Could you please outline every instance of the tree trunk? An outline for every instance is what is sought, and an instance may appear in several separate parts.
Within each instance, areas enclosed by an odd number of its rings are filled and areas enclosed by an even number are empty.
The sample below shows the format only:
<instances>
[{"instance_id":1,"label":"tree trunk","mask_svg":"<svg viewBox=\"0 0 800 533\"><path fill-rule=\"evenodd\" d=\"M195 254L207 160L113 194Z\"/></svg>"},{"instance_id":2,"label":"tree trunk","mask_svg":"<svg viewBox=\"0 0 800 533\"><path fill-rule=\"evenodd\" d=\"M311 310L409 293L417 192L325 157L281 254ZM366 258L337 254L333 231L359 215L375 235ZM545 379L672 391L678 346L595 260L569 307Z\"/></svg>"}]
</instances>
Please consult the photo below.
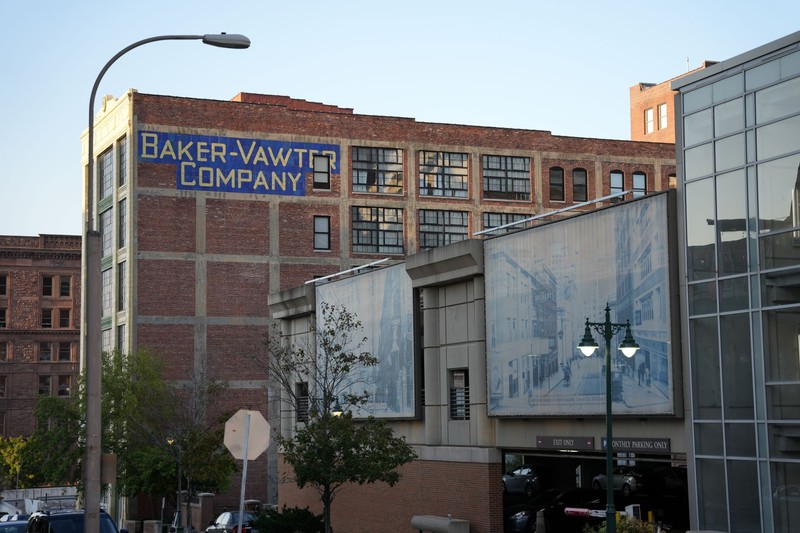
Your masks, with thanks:
<instances>
[{"instance_id":1,"label":"tree trunk","mask_svg":"<svg viewBox=\"0 0 800 533\"><path fill-rule=\"evenodd\" d=\"M324 529L325 533L332 533L330 518L331 494L330 487L326 485L324 488L322 497L323 509L323 513Z\"/></svg>"}]
</instances>

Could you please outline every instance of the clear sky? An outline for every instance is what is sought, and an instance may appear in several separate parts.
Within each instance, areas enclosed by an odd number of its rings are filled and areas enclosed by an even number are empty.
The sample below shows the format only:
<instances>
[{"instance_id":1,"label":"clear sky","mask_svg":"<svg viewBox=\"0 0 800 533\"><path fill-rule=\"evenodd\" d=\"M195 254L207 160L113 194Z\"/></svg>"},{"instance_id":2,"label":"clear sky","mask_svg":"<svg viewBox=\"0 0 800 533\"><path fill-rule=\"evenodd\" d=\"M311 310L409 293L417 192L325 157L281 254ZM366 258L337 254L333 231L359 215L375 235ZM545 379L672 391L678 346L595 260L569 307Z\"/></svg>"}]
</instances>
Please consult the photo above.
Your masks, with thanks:
<instances>
[{"instance_id":1,"label":"clear sky","mask_svg":"<svg viewBox=\"0 0 800 533\"><path fill-rule=\"evenodd\" d=\"M675 0L670 2L571 0L542 1L404 0L327 1L217 0L137 0L133 2L82 0L0 0L0 120L0 235L81 234L83 205L80 135L87 128L90 90L103 65L120 50L141 39L164 34L242 33L253 41L250 50L225 50L202 45L199 41L170 41L147 44L124 55L105 74L98 93L96 110L103 94L122 95L129 87L148 93L227 100L240 92L276 94L353 108L356 113L408 117L423 121L547 130L559 135L629 140L629 87L639 82L662 82L699 66L703 60L723 60L800 30L800 0Z\"/></svg>"}]
</instances>

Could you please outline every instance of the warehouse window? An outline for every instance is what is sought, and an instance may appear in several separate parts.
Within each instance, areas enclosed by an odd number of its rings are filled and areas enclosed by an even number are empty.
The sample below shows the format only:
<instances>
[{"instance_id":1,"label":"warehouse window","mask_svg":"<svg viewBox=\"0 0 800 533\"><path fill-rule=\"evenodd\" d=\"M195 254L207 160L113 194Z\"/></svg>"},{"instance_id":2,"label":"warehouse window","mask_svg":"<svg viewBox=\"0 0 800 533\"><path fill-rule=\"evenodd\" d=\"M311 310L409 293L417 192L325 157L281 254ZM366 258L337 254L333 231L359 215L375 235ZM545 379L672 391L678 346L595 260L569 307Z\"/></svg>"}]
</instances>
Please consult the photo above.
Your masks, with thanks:
<instances>
[{"instance_id":1,"label":"warehouse window","mask_svg":"<svg viewBox=\"0 0 800 533\"><path fill-rule=\"evenodd\" d=\"M352 244L354 253L380 253L403 254L403 210L398 208L352 207Z\"/></svg>"},{"instance_id":2,"label":"warehouse window","mask_svg":"<svg viewBox=\"0 0 800 533\"><path fill-rule=\"evenodd\" d=\"M521 157L485 155L482 157L483 185L484 197L488 199L523 200L530 200L530 158Z\"/></svg>"},{"instance_id":3,"label":"warehouse window","mask_svg":"<svg viewBox=\"0 0 800 533\"><path fill-rule=\"evenodd\" d=\"M54 281L53 276L42 276L42 296L50 297L53 296L53 285Z\"/></svg>"},{"instance_id":4,"label":"warehouse window","mask_svg":"<svg viewBox=\"0 0 800 533\"><path fill-rule=\"evenodd\" d=\"M610 194L620 193L624 191L624 176L623 171L615 170L610 172ZM612 202L617 202L622 201L623 197L618 197L612 200Z\"/></svg>"},{"instance_id":5,"label":"warehouse window","mask_svg":"<svg viewBox=\"0 0 800 533\"><path fill-rule=\"evenodd\" d=\"M564 169L560 167L552 167L549 172L550 178L550 201L562 202L565 200L564 181Z\"/></svg>"},{"instance_id":6,"label":"warehouse window","mask_svg":"<svg viewBox=\"0 0 800 533\"><path fill-rule=\"evenodd\" d=\"M654 129L654 112L653 108L649 108L645 110L644 123L645 121L645 134L653 133Z\"/></svg>"},{"instance_id":7,"label":"warehouse window","mask_svg":"<svg viewBox=\"0 0 800 533\"><path fill-rule=\"evenodd\" d=\"M420 236L419 240L421 248L432 248L442 246L467 239L468 237L468 212L435 210L420 210L419 232Z\"/></svg>"},{"instance_id":8,"label":"warehouse window","mask_svg":"<svg viewBox=\"0 0 800 533\"><path fill-rule=\"evenodd\" d=\"M59 309L59 328L71 328L71 309Z\"/></svg>"},{"instance_id":9,"label":"warehouse window","mask_svg":"<svg viewBox=\"0 0 800 533\"><path fill-rule=\"evenodd\" d=\"M51 395L51 390L52 376L39 376L39 384L38 391L39 395L47 395L47 396Z\"/></svg>"},{"instance_id":10,"label":"warehouse window","mask_svg":"<svg viewBox=\"0 0 800 533\"><path fill-rule=\"evenodd\" d=\"M59 295L62 297L70 297L71 293L71 277L67 276L61 276L59 286Z\"/></svg>"},{"instance_id":11,"label":"warehouse window","mask_svg":"<svg viewBox=\"0 0 800 533\"><path fill-rule=\"evenodd\" d=\"M53 328L53 309L42 309L41 314L41 328Z\"/></svg>"},{"instance_id":12,"label":"warehouse window","mask_svg":"<svg viewBox=\"0 0 800 533\"><path fill-rule=\"evenodd\" d=\"M107 257L111 255L112 248L113 226L113 222L112 217L113 213L113 209L108 209L100 214L100 229L102 241L102 250L101 257Z\"/></svg>"},{"instance_id":13,"label":"warehouse window","mask_svg":"<svg viewBox=\"0 0 800 533\"><path fill-rule=\"evenodd\" d=\"M8 360L8 342L0 342L0 361L4 361L3 362Z\"/></svg>"},{"instance_id":14,"label":"warehouse window","mask_svg":"<svg viewBox=\"0 0 800 533\"><path fill-rule=\"evenodd\" d=\"M315 155L313 158L313 189L319 189L330 190L330 160L328 156L320 155Z\"/></svg>"},{"instance_id":15,"label":"warehouse window","mask_svg":"<svg viewBox=\"0 0 800 533\"><path fill-rule=\"evenodd\" d=\"M72 362L72 343L63 342L58 344L58 362Z\"/></svg>"},{"instance_id":16,"label":"warehouse window","mask_svg":"<svg viewBox=\"0 0 800 533\"><path fill-rule=\"evenodd\" d=\"M421 196L468 197L468 154L464 153L437 152L431 151L420 151L419 156L419 184Z\"/></svg>"},{"instance_id":17,"label":"warehouse window","mask_svg":"<svg viewBox=\"0 0 800 533\"><path fill-rule=\"evenodd\" d=\"M111 195L113 182L113 152L111 147L99 156L98 160L97 171L99 188L99 198L103 199Z\"/></svg>"},{"instance_id":18,"label":"warehouse window","mask_svg":"<svg viewBox=\"0 0 800 533\"><path fill-rule=\"evenodd\" d=\"M126 137L122 137L117 143L117 168L118 186L121 187L125 185L127 181L128 165L128 151Z\"/></svg>"},{"instance_id":19,"label":"warehouse window","mask_svg":"<svg viewBox=\"0 0 800 533\"><path fill-rule=\"evenodd\" d=\"M633 197L635 198L645 196L647 192L646 181L646 174L643 172L635 172L632 174L633 182Z\"/></svg>"},{"instance_id":20,"label":"warehouse window","mask_svg":"<svg viewBox=\"0 0 800 533\"><path fill-rule=\"evenodd\" d=\"M663 129L667 128L668 124L667 104L661 104L658 106L659 118L659 123L658 128Z\"/></svg>"},{"instance_id":21,"label":"warehouse window","mask_svg":"<svg viewBox=\"0 0 800 533\"><path fill-rule=\"evenodd\" d=\"M0 274L0 296L6 296L8 293L8 278L7 274Z\"/></svg>"},{"instance_id":22,"label":"warehouse window","mask_svg":"<svg viewBox=\"0 0 800 533\"><path fill-rule=\"evenodd\" d=\"M403 192L403 151L399 149L391 149L360 147L354 147L352 166L353 192L360 192L394 194L399 194Z\"/></svg>"},{"instance_id":23,"label":"warehouse window","mask_svg":"<svg viewBox=\"0 0 800 533\"><path fill-rule=\"evenodd\" d=\"M527 214L509 213L493 213L487 212L482 214L482 221L484 230L495 228L523 220L531 216ZM518 226L507 228L507 231L524 227L521 225Z\"/></svg>"},{"instance_id":24,"label":"warehouse window","mask_svg":"<svg viewBox=\"0 0 800 533\"><path fill-rule=\"evenodd\" d=\"M588 200L588 194L587 173L586 169L578 168L573 170L573 202L583 202Z\"/></svg>"},{"instance_id":25,"label":"warehouse window","mask_svg":"<svg viewBox=\"0 0 800 533\"><path fill-rule=\"evenodd\" d=\"M126 307L126 295L127 289L126 262L123 261L119 263L117 271L118 277L118 286L117 297L118 303L117 307L118 311L123 311Z\"/></svg>"},{"instance_id":26,"label":"warehouse window","mask_svg":"<svg viewBox=\"0 0 800 533\"><path fill-rule=\"evenodd\" d=\"M7 309L5 308L0 308L0 328L7 328Z\"/></svg>"},{"instance_id":27,"label":"warehouse window","mask_svg":"<svg viewBox=\"0 0 800 533\"><path fill-rule=\"evenodd\" d=\"M70 396L71 381L71 377L68 375L59 375L58 378L58 389L57 396Z\"/></svg>"},{"instance_id":28,"label":"warehouse window","mask_svg":"<svg viewBox=\"0 0 800 533\"><path fill-rule=\"evenodd\" d=\"M101 273L101 295L102 300L101 317L110 316L112 308L111 304L112 298L112 272L110 268Z\"/></svg>"},{"instance_id":29,"label":"warehouse window","mask_svg":"<svg viewBox=\"0 0 800 533\"><path fill-rule=\"evenodd\" d=\"M331 250L330 241L330 216L314 216L314 250Z\"/></svg>"},{"instance_id":30,"label":"warehouse window","mask_svg":"<svg viewBox=\"0 0 800 533\"><path fill-rule=\"evenodd\" d=\"M53 343L47 342L39 342L39 362L49 362L53 360Z\"/></svg>"},{"instance_id":31,"label":"warehouse window","mask_svg":"<svg viewBox=\"0 0 800 533\"><path fill-rule=\"evenodd\" d=\"M126 244L127 220L127 199L121 199L118 204L118 248L123 248Z\"/></svg>"},{"instance_id":32,"label":"warehouse window","mask_svg":"<svg viewBox=\"0 0 800 533\"><path fill-rule=\"evenodd\" d=\"M470 401L469 392L468 369L462 369L460 370L452 370L450 373L450 420L470 420Z\"/></svg>"}]
</instances>

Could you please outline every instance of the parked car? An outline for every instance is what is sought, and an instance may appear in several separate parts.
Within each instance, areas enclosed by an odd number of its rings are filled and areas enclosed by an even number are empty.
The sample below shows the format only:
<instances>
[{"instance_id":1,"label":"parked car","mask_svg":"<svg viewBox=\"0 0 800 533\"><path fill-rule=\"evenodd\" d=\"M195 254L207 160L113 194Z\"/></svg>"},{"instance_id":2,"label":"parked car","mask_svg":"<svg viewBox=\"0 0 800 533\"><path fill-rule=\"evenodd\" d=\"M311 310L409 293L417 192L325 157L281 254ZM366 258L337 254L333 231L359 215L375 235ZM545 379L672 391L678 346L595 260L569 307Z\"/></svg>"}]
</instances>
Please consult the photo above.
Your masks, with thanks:
<instances>
[{"instance_id":1,"label":"parked car","mask_svg":"<svg viewBox=\"0 0 800 533\"><path fill-rule=\"evenodd\" d=\"M628 496L633 492L653 494L662 494L664 486L664 478L651 468L639 466L626 466L618 466L613 472L613 488L617 491L621 491L623 495ZM607 487L606 474L599 474L593 478L592 487L598 490L605 490Z\"/></svg>"},{"instance_id":2,"label":"parked car","mask_svg":"<svg viewBox=\"0 0 800 533\"><path fill-rule=\"evenodd\" d=\"M4 521L0 521L0 533L25 533L27 528L28 520L6 520Z\"/></svg>"},{"instance_id":3,"label":"parked car","mask_svg":"<svg viewBox=\"0 0 800 533\"><path fill-rule=\"evenodd\" d=\"M41 511L32 513L27 523L26 533L79 533L84 531L84 510L53 510L51 511ZM99 517L100 521L99 533L127 533L127 529L118 530L115 523L107 513L101 510Z\"/></svg>"},{"instance_id":4,"label":"parked car","mask_svg":"<svg viewBox=\"0 0 800 533\"><path fill-rule=\"evenodd\" d=\"M502 476L503 490L508 493L523 493L530 497L539 492L545 487L545 481L541 467L526 464L520 466L513 470L507 472Z\"/></svg>"},{"instance_id":5,"label":"parked car","mask_svg":"<svg viewBox=\"0 0 800 533\"><path fill-rule=\"evenodd\" d=\"M11 514L6 514L0 517L0 522L11 521L23 521L27 522L31 514L9 513Z\"/></svg>"},{"instance_id":6,"label":"parked car","mask_svg":"<svg viewBox=\"0 0 800 533\"><path fill-rule=\"evenodd\" d=\"M604 517L580 516L569 516L564 512L567 507L573 508L588 509L604 512L606 504L605 494L601 491L592 489L575 487L564 489L547 489L534 496L530 501L521 504L510 506L505 510L505 533L535 533L537 524L537 513L542 510L547 532L570 533L579 533L583 531L586 525L603 523Z\"/></svg>"},{"instance_id":7,"label":"parked car","mask_svg":"<svg viewBox=\"0 0 800 533\"><path fill-rule=\"evenodd\" d=\"M220 514L206 529L206 533L232 533L238 530L239 524L239 511L228 511ZM242 523L243 533L257 533L252 528L250 524L255 518L253 513L245 511L242 516Z\"/></svg>"}]
</instances>

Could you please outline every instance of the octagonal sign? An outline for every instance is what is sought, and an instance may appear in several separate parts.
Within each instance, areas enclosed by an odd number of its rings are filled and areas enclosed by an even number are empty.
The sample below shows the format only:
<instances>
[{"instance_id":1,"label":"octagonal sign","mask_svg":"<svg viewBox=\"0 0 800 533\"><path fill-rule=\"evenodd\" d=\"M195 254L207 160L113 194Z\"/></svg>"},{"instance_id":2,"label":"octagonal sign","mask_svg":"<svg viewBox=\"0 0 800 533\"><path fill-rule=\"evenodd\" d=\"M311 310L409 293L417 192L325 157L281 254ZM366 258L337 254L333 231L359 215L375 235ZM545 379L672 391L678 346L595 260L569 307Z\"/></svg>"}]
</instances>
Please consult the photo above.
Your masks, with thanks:
<instances>
[{"instance_id":1,"label":"octagonal sign","mask_svg":"<svg viewBox=\"0 0 800 533\"><path fill-rule=\"evenodd\" d=\"M259 411L241 409L225 423L224 443L235 459L245 460L245 446L248 460L254 460L266 450L269 444L270 436L270 426Z\"/></svg>"}]
</instances>

